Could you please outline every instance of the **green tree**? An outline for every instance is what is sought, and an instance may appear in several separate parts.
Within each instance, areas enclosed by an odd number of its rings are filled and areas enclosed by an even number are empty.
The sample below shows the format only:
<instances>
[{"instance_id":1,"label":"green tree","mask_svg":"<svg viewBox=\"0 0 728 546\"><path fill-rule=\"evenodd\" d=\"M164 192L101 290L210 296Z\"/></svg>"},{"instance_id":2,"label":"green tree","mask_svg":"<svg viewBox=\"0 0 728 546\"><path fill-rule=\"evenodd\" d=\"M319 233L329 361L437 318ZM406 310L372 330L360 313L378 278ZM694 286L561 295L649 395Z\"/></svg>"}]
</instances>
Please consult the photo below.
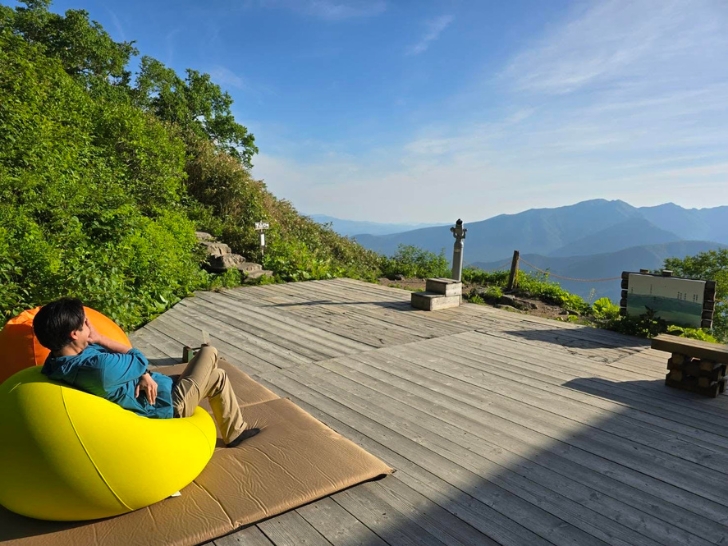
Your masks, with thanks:
<instances>
[{"instance_id":1,"label":"green tree","mask_svg":"<svg viewBox=\"0 0 728 546\"><path fill-rule=\"evenodd\" d=\"M3 16L0 25L8 27L28 43L41 45L46 55L60 60L65 71L71 76L89 85L105 85L112 84L127 86L130 80L130 73L126 68L131 56L138 54L132 42L115 42L99 23L89 20L89 14L83 10L67 10L64 16L48 11L52 0L20 0L25 7L19 7L15 10L3 6Z\"/></svg>"},{"instance_id":2,"label":"green tree","mask_svg":"<svg viewBox=\"0 0 728 546\"><path fill-rule=\"evenodd\" d=\"M713 335L723 342L728 341L728 249L719 249L721 250L703 252L693 256L689 256L682 259L670 258L665 260L664 268L672 270L675 276L704 280L713 280L717 281L716 304L714 314Z\"/></svg>"},{"instance_id":3,"label":"green tree","mask_svg":"<svg viewBox=\"0 0 728 546\"><path fill-rule=\"evenodd\" d=\"M206 275L200 271L193 225L182 206L185 157L184 143L160 121L124 101L113 101L109 96L90 93L86 85L68 75L59 57L46 55L43 44L31 43L7 26L0 28L0 265L0 324L22 310L67 294L77 295L127 328L136 327L206 282Z\"/></svg>"},{"instance_id":4,"label":"green tree","mask_svg":"<svg viewBox=\"0 0 728 546\"><path fill-rule=\"evenodd\" d=\"M171 69L151 57L143 57L133 93L136 104L152 112L160 119L178 125L186 133L209 139L221 150L241 161L248 167L252 166L252 156L259 151L254 142L254 136L248 132L247 128L235 121L231 108L233 101L230 95L212 82L210 76L191 69L186 70L187 77L183 80Z\"/></svg>"}]
</instances>

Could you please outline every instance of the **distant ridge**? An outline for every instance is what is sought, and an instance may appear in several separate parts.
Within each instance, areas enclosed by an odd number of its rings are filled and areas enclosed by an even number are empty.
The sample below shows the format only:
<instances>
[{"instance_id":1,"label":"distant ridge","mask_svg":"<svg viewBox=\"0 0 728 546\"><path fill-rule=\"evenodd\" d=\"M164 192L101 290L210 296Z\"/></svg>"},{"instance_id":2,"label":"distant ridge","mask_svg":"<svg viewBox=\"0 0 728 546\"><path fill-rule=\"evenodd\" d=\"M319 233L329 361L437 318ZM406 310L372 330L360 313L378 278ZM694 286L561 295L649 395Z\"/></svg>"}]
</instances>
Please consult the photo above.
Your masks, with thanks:
<instances>
[{"instance_id":1,"label":"distant ridge","mask_svg":"<svg viewBox=\"0 0 728 546\"><path fill-rule=\"evenodd\" d=\"M377 235L384 235L408 231L419 228L441 225L436 223L418 224L394 224L346 220L324 215L314 214L308 216L319 224L332 224L332 229L338 234L349 237L362 234Z\"/></svg>"},{"instance_id":2,"label":"distant ridge","mask_svg":"<svg viewBox=\"0 0 728 546\"><path fill-rule=\"evenodd\" d=\"M615 252L626 247L666 243L679 241L683 238L669 231L661 229L646 219L634 216L614 225L570 243L550 253L550 256L576 256Z\"/></svg>"},{"instance_id":3,"label":"distant ridge","mask_svg":"<svg viewBox=\"0 0 728 546\"><path fill-rule=\"evenodd\" d=\"M671 203L654 207L636 208L623 201L596 199L567 206L549 209L531 209L518 214L502 215L476 222L464 221L468 230L464 254L466 262L489 262L507 259L516 248L523 254L533 253L547 256L555 253L561 256L613 252L631 247L682 240L702 240L728 244L728 205L709 209L685 209ZM447 226L425 228L380 236L358 235L354 238L365 247L389 255L393 254L400 244L413 245L437 253L445 249L447 256L451 252L453 240Z\"/></svg>"}]
</instances>

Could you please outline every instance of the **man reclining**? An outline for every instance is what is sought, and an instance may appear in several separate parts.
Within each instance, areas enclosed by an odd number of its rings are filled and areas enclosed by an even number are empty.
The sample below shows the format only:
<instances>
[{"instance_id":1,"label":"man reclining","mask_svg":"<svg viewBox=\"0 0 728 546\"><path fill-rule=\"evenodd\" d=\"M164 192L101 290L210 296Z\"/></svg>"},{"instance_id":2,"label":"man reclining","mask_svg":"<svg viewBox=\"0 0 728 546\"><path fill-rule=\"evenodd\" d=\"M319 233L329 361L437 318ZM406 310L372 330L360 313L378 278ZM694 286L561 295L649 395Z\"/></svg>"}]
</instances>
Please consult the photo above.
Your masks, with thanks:
<instances>
[{"instance_id":1,"label":"man reclining","mask_svg":"<svg viewBox=\"0 0 728 546\"><path fill-rule=\"evenodd\" d=\"M261 430L247 427L225 370L219 368L217 350L210 346L203 346L176 380L162 374L148 371L148 360L139 350L128 347L97 332L86 317L82 302L75 298L61 298L42 307L35 317L33 323L34 332L39 342L51 351L42 369L42 373L49 377L111 401L142 416L156 418L190 417L203 398L208 398L215 420L227 447L235 447Z\"/></svg>"}]
</instances>

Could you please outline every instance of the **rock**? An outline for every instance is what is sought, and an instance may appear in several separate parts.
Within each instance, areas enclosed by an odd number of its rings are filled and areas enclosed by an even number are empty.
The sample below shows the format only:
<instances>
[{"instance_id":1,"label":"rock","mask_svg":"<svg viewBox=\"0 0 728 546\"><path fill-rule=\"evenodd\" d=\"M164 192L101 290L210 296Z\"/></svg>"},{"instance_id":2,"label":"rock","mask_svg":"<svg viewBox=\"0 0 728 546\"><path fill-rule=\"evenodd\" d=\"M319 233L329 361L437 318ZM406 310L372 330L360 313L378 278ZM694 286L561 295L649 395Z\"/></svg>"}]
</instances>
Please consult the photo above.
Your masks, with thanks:
<instances>
[{"instance_id":1,"label":"rock","mask_svg":"<svg viewBox=\"0 0 728 546\"><path fill-rule=\"evenodd\" d=\"M503 304L496 304L495 306L496 308L512 312L518 313L522 313L523 312L515 307Z\"/></svg>"},{"instance_id":2,"label":"rock","mask_svg":"<svg viewBox=\"0 0 728 546\"><path fill-rule=\"evenodd\" d=\"M499 298L498 303L507 306L516 307L516 300L515 296L509 295L504 295Z\"/></svg>"},{"instance_id":3,"label":"rock","mask_svg":"<svg viewBox=\"0 0 728 546\"><path fill-rule=\"evenodd\" d=\"M210 255L207 260L208 270L217 273L226 271L228 269L240 269L245 263L245 258L239 255L227 253L229 254L217 255Z\"/></svg>"},{"instance_id":4,"label":"rock","mask_svg":"<svg viewBox=\"0 0 728 546\"><path fill-rule=\"evenodd\" d=\"M208 255L218 257L226 255L231 254L231 250L229 246L224 243L205 241L199 242L205 247Z\"/></svg>"},{"instance_id":5,"label":"rock","mask_svg":"<svg viewBox=\"0 0 728 546\"><path fill-rule=\"evenodd\" d=\"M259 270L255 270L248 273L246 277L245 282L249 282L249 281L257 279L264 276L270 277L273 275L272 271L260 269Z\"/></svg>"},{"instance_id":6,"label":"rock","mask_svg":"<svg viewBox=\"0 0 728 546\"><path fill-rule=\"evenodd\" d=\"M392 280L398 281L402 281L406 280L406 277L404 275L400 274L395 274Z\"/></svg>"},{"instance_id":7,"label":"rock","mask_svg":"<svg viewBox=\"0 0 728 546\"><path fill-rule=\"evenodd\" d=\"M202 242L203 241L213 241L214 237L210 234L205 232L196 231L196 236L198 240L198 241Z\"/></svg>"},{"instance_id":8,"label":"rock","mask_svg":"<svg viewBox=\"0 0 728 546\"><path fill-rule=\"evenodd\" d=\"M538 308L538 306L534 303L530 301L521 299L516 299L514 303L514 306L520 309L525 310L533 310Z\"/></svg>"}]
</instances>

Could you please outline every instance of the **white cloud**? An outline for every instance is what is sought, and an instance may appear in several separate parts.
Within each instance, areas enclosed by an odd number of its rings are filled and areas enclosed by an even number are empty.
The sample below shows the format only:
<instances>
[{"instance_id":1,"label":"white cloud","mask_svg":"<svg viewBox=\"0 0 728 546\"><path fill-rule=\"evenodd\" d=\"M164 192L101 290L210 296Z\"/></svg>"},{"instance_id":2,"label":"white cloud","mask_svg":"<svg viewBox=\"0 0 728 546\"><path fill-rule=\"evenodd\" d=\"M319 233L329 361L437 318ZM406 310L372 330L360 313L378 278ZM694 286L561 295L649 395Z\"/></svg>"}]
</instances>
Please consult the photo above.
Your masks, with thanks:
<instances>
[{"instance_id":1,"label":"white cloud","mask_svg":"<svg viewBox=\"0 0 728 546\"><path fill-rule=\"evenodd\" d=\"M414 44L407 49L407 55L418 55L426 51L429 47L451 23L453 20L453 15L444 15L431 20L426 23L427 31L418 42Z\"/></svg>"},{"instance_id":2,"label":"white cloud","mask_svg":"<svg viewBox=\"0 0 728 546\"><path fill-rule=\"evenodd\" d=\"M556 206L593 198L619 198L638 206L672 201L687 207L707 207L728 204L728 75L723 68L728 62L728 11L721 2L689 2L658 1L580 4L566 19L516 53L495 78L489 77L446 101L462 110L461 118L411 129L409 137L383 151L364 150L359 155L330 161L319 149L303 162L267 155L256 161L256 174L264 176L274 192L291 200L300 210L362 220L414 222L450 221L460 216L471 221L534 207Z\"/></svg>"},{"instance_id":3,"label":"white cloud","mask_svg":"<svg viewBox=\"0 0 728 546\"><path fill-rule=\"evenodd\" d=\"M209 70L212 81L224 88L230 88L230 87L242 90L248 89L244 79L231 70L223 66L218 65Z\"/></svg>"},{"instance_id":4,"label":"white cloud","mask_svg":"<svg viewBox=\"0 0 728 546\"><path fill-rule=\"evenodd\" d=\"M376 16L386 11L387 7L385 0L267 0L260 0L262 6L273 7L282 7L307 14L324 20L335 21Z\"/></svg>"},{"instance_id":5,"label":"white cloud","mask_svg":"<svg viewBox=\"0 0 728 546\"><path fill-rule=\"evenodd\" d=\"M678 63L685 69L684 62L700 53L707 61L715 48L725 49L728 38L725 33L726 10L720 2L704 1L689 3L678 0L657 0L637 2L622 0L613 0L589 5L590 9L574 12L570 19L514 58L501 75L513 83L517 89L535 92L562 94L601 85L630 87L635 79L653 78L654 85L677 81L678 76L672 68Z\"/></svg>"},{"instance_id":6,"label":"white cloud","mask_svg":"<svg viewBox=\"0 0 728 546\"><path fill-rule=\"evenodd\" d=\"M323 0L314 0L308 3L307 11L312 14L327 20L338 20L354 18L367 17L378 15L386 10L386 3L382 0L343 1Z\"/></svg>"}]
</instances>

